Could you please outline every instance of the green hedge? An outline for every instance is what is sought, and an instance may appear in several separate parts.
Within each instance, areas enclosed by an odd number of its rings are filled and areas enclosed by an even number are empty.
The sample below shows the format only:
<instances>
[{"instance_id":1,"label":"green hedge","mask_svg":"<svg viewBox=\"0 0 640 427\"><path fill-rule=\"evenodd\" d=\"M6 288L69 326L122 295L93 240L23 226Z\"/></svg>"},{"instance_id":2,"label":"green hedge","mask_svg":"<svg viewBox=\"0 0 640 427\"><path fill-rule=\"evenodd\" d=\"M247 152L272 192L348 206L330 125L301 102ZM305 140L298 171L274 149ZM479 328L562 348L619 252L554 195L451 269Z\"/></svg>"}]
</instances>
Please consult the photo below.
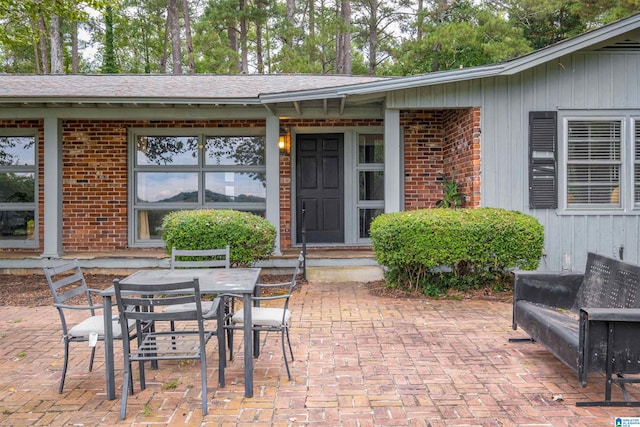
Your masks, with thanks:
<instances>
[{"instance_id":1,"label":"green hedge","mask_svg":"<svg viewBox=\"0 0 640 427\"><path fill-rule=\"evenodd\" d=\"M270 256L274 250L276 235L276 228L265 219L251 213L229 210L220 210L207 209L203 210L190 210L171 212L163 218L163 236L168 254L174 246L178 249L205 249L230 247L230 261L233 266L250 266L256 261Z\"/></svg>"},{"instance_id":2,"label":"green hedge","mask_svg":"<svg viewBox=\"0 0 640 427\"><path fill-rule=\"evenodd\" d=\"M430 209L383 214L375 218L371 225L370 234L378 263L387 267L387 280L390 285L401 285L416 289L448 266L452 275L472 277L490 272L502 273L514 268L533 270L537 268L542 254L544 235L544 229L535 218L518 212L491 208L475 209Z\"/></svg>"}]
</instances>

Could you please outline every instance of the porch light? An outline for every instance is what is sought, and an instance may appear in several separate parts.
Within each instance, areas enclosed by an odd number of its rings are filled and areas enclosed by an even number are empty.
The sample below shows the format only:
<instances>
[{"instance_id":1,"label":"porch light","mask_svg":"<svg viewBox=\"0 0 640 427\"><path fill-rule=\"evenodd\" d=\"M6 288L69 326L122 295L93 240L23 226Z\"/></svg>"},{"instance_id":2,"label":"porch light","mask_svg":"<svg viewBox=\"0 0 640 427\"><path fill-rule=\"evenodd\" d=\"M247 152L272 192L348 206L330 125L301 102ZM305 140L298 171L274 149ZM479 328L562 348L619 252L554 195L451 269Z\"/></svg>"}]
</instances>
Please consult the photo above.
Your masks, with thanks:
<instances>
[{"instance_id":1,"label":"porch light","mask_svg":"<svg viewBox=\"0 0 640 427\"><path fill-rule=\"evenodd\" d=\"M278 145L280 152L281 155L289 155L290 153L290 133L288 129L282 128L280 130L279 136L279 140Z\"/></svg>"}]
</instances>

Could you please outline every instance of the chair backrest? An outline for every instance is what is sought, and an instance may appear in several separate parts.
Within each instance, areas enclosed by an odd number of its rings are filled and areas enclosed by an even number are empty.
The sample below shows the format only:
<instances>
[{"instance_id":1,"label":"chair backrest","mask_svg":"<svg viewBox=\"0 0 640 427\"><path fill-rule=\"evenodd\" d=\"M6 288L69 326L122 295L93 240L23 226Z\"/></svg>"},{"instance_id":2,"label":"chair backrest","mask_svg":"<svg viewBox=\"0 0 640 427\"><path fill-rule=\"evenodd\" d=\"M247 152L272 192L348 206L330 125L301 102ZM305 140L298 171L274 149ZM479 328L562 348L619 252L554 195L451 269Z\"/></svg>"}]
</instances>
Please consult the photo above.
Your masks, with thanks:
<instances>
[{"instance_id":1,"label":"chair backrest","mask_svg":"<svg viewBox=\"0 0 640 427\"><path fill-rule=\"evenodd\" d=\"M276 288L284 290L286 288L286 293L279 294L275 295L253 297L254 300L267 300L287 298L290 297L295 287L298 275L299 275L303 265L305 259L303 253L304 252L300 252L294 272L290 281L281 283L272 283L260 284L257 286L261 287ZM288 305L288 301L284 304Z\"/></svg>"},{"instance_id":2,"label":"chair backrest","mask_svg":"<svg viewBox=\"0 0 640 427\"><path fill-rule=\"evenodd\" d=\"M93 306L92 299L78 260L75 259L55 267L44 267L43 269L54 300L54 304L79 305L85 305ZM81 296L76 304L71 304L71 299ZM92 315L94 314L92 309Z\"/></svg>"},{"instance_id":3,"label":"chair backrest","mask_svg":"<svg viewBox=\"0 0 640 427\"><path fill-rule=\"evenodd\" d=\"M123 325L128 325L127 320L135 320L143 323L157 321L173 321L202 320L202 314L199 283L198 278L189 281L150 285L146 284L122 283L118 280L114 280L114 285L116 301ZM163 311L162 309L176 305L181 305L180 310Z\"/></svg>"},{"instance_id":4,"label":"chair backrest","mask_svg":"<svg viewBox=\"0 0 640 427\"><path fill-rule=\"evenodd\" d=\"M230 268L230 247L226 245L226 248L218 249L192 250L180 250L173 247L171 254L171 269L180 268L206 268L219 267Z\"/></svg>"},{"instance_id":5,"label":"chair backrest","mask_svg":"<svg viewBox=\"0 0 640 427\"><path fill-rule=\"evenodd\" d=\"M302 268L305 260L303 252L301 251L298 257L296 266L292 277L290 286L289 293L291 293L296 284L297 276L299 275Z\"/></svg>"}]
</instances>

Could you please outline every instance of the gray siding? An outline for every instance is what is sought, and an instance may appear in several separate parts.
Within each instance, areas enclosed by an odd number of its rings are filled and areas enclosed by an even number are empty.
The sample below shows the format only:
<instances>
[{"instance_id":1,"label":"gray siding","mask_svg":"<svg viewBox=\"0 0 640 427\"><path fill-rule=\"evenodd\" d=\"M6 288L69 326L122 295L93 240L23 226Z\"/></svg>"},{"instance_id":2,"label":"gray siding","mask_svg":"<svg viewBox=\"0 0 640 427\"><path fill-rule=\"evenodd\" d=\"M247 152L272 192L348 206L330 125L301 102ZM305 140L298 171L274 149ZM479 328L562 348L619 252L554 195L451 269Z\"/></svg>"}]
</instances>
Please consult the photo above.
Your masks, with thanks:
<instances>
[{"instance_id":1,"label":"gray siding","mask_svg":"<svg viewBox=\"0 0 640 427\"><path fill-rule=\"evenodd\" d=\"M535 111L597 110L602 112L623 110L640 113L640 52L604 52L579 52L513 75L461 82L392 93L388 99L388 108L406 109L419 108L448 108L480 106L482 125L482 170L481 181L482 205L521 211L535 216L545 227L545 256L540 267L545 270L559 270L563 268L583 270L587 252L591 251L618 258L622 246L624 260L640 264L640 213L571 215L558 210L529 210L528 202L528 112ZM559 123L559 145L563 144L562 123Z\"/></svg>"}]
</instances>

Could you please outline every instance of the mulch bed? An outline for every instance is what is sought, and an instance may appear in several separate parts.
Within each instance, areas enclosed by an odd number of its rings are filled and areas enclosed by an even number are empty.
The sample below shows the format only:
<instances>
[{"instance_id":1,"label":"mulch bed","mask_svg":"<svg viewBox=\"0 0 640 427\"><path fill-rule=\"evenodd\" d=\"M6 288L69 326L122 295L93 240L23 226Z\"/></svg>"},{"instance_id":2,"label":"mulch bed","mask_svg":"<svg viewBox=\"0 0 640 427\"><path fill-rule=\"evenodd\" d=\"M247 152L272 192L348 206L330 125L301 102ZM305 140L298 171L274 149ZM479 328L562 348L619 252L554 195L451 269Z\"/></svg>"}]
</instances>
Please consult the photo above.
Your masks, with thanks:
<instances>
[{"instance_id":1,"label":"mulch bed","mask_svg":"<svg viewBox=\"0 0 640 427\"><path fill-rule=\"evenodd\" d=\"M21 306L30 307L51 305L53 301L45 278L43 274L20 275L6 275L0 275L0 306ZM446 295L442 296L441 299L467 300L485 300L507 302L512 301L512 290L506 290L498 293L490 289L479 289L464 291L451 291ZM431 299L418 292L411 292L404 290L386 287L385 281L376 281L365 284L371 295L376 296L394 298L416 298ZM95 289L104 289L112 284L114 276L97 274L85 274L85 279L89 287ZM260 280L264 283L272 283L285 282L290 281L291 275L263 275Z\"/></svg>"},{"instance_id":2,"label":"mulch bed","mask_svg":"<svg viewBox=\"0 0 640 427\"><path fill-rule=\"evenodd\" d=\"M52 296L45 277L43 274L15 275L4 274L0 276L0 306L22 306L27 307L44 306L53 304ZM115 277L111 275L95 274L85 274L85 279L89 288L101 290L111 286ZM264 275L260 278L262 283L273 283L286 282L291 279L291 275Z\"/></svg>"}]
</instances>

